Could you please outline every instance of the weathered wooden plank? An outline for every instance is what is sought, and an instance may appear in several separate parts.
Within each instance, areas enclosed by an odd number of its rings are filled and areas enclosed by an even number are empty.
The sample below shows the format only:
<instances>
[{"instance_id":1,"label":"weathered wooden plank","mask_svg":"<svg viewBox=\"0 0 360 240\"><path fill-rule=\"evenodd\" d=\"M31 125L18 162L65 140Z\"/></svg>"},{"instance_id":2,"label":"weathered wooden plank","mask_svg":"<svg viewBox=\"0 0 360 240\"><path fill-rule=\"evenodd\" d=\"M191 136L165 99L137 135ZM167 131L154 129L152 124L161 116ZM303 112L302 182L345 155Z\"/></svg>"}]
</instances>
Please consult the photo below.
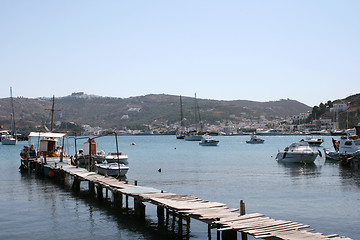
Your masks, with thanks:
<instances>
[{"instance_id":1,"label":"weathered wooden plank","mask_svg":"<svg viewBox=\"0 0 360 240\"><path fill-rule=\"evenodd\" d=\"M228 222L238 221L239 220L243 220L247 219L260 217L264 216L264 214L256 213L251 213L253 214L239 215L233 217L229 217L221 218L220 220L213 222L216 224L224 224Z\"/></svg>"},{"instance_id":2,"label":"weathered wooden plank","mask_svg":"<svg viewBox=\"0 0 360 240\"><path fill-rule=\"evenodd\" d=\"M294 223L290 222L292 223L286 223L279 225L270 227L260 228L262 229L249 230L248 233L253 235L266 234L276 231L282 230L293 229L300 229L297 227L301 227L306 226L306 225L298 223Z\"/></svg>"}]
</instances>

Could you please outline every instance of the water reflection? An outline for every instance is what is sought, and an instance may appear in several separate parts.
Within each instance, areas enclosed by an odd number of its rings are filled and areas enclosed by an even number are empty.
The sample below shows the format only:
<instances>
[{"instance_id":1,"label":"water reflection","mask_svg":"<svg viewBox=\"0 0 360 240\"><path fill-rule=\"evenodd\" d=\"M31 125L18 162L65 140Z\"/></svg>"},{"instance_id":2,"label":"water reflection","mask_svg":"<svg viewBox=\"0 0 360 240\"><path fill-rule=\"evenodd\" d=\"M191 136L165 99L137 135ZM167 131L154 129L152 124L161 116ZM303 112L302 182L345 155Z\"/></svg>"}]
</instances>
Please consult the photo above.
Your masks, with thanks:
<instances>
[{"instance_id":1,"label":"water reflection","mask_svg":"<svg viewBox=\"0 0 360 240\"><path fill-rule=\"evenodd\" d=\"M110 201L104 200L100 201L95 197L90 197L87 189L81 188L80 192L74 192L71 188L71 181L59 181L41 177L27 172L21 174L21 180L28 185L27 201L32 202L42 201L45 211L36 213L44 219L43 227L52 229L52 234L58 239L60 232L64 237L74 235L81 236L80 239L98 239L99 234L107 238L118 237L124 235L126 239L188 239L194 235L185 234L184 230L180 233L177 231L180 229L160 231L152 215L146 217L145 221L139 221L132 209L131 199L129 199L130 207L129 211L120 212L115 210ZM64 223L73 225L67 232L62 232L61 227ZM78 227L85 231L79 232ZM103 232L101 229L112 230Z\"/></svg>"},{"instance_id":2,"label":"water reflection","mask_svg":"<svg viewBox=\"0 0 360 240\"><path fill-rule=\"evenodd\" d=\"M354 167L345 166L339 165L339 174L341 178L341 182L343 186L348 187L355 186L358 188L360 188L360 172L358 166Z\"/></svg>"},{"instance_id":3,"label":"water reflection","mask_svg":"<svg viewBox=\"0 0 360 240\"><path fill-rule=\"evenodd\" d=\"M321 172L321 167L318 167L316 164L312 163L305 164L301 163L290 163L278 162L278 165L284 167L286 173L292 177L300 177L300 176L312 178L312 177L316 177L320 176Z\"/></svg>"}]
</instances>

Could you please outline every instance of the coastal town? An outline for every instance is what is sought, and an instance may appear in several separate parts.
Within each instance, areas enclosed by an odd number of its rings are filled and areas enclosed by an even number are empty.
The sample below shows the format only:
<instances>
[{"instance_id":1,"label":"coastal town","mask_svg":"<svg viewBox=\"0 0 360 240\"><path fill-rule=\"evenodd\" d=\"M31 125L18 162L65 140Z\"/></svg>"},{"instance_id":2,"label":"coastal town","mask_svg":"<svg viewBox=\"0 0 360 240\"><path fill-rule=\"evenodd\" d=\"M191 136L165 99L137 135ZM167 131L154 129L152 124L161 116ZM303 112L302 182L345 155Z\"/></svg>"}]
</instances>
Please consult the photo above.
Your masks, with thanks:
<instances>
[{"instance_id":1,"label":"coastal town","mask_svg":"<svg viewBox=\"0 0 360 240\"><path fill-rule=\"evenodd\" d=\"M256 134L261 135L339 135L346 134L346 129L342 130L339 130L339 114L344 112L350 108L345 103L337 103L339 104L334 104L330 111L334 117L330 119L322 119L314 120L309 123L305 123L305 121L309 116L311 112L301 113L287 118L279 117L273 120L268 120L264 115L257 118L243 118L239 122L236 115L230 115L231 120L223 122L218 121L216 124L202 123L202 131L212 135L219 135L230 136ZM162 122L155 122L157 123L147 125L148 130L128 129L116 130L119 135L175 135L178 129L182 128L180 121L174 123ZM104 129L99 126L94 127L89 125L82 125L83 130L82 135L100 135L115 129ZM197 126L193 125L187 128L188 132L194 130ZM58 121L54 124L59 127L62 123Z\"/></svg>"}]
</instances>

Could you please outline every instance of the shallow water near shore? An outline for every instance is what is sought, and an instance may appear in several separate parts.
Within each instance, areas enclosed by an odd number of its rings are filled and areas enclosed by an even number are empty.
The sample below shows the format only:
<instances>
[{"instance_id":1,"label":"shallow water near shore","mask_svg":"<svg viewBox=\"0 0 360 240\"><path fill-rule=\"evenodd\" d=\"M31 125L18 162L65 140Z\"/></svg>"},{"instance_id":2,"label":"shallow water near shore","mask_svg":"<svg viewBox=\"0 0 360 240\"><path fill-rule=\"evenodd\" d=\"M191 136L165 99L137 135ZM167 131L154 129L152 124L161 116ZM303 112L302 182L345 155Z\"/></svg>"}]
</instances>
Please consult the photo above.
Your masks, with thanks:
<instances>
[{"instance_id":1,"label":"shallow water near shore","mask_svg":"<svg viewBox=\"0 0 360 240\"><path fill-rule=\"evenodd\" d=\"M244 143L250 136L216 137L220 142L218 147L199 146L198 142L189 142L177 139L173 136L119 136L119 150L125 152L129 157L129 170L127 176L130 183L138 180L138 185L152 187L173 193L192 195L205 200L222 202L233 208L238 208L240 200L245 200L247 214L258 212L276 219L296 221L310 226L318 232L326 234L337 234L360 240L360 207L360 169L342 167L335 163L329 163L325 161L323 148L318 148L323 154L315 160L315 164L301 165L280 164L275 159L276 153L292 143L302 139L306 136L274 136L262 137L266 143L254 145ZM68 185L60 184L51 179L39 177L34 174L24 174L19 172L20 158L19 154L21 149L28 142L20 142L14 146L0 145L0 201L0 239L97 239L101 238L126 239L170 239L179 236L175 233L160 234L156 228L156 208L150 204L146 204L146 224L140 224L130 215L116 214L111 208L88 197L85 190L76 195ZM189 239L207 239L207 224L192 219ZM99 150L116 151L115 137L109 136L96 139ZM323 147L332 150L331 137L324 137ZM69 154L74 154L74 139L67 141ZM78 140L77 145L80 149L84 140ZM216 239L216 231L212 230L213 239Z\"/></svg>"}]
</instances>

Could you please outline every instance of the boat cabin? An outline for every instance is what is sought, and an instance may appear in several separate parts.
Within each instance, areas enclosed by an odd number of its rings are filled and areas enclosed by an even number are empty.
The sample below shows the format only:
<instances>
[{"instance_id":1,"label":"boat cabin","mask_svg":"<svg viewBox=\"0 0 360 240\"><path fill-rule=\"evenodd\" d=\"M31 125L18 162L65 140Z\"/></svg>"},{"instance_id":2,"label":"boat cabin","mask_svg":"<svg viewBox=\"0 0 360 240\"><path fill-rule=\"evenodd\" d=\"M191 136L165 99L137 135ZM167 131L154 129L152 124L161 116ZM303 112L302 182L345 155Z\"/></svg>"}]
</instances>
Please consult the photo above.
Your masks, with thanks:
<instances>
[{"instance_id":1,"label":"boat cabin","mask_svg":"<svg viewBox=\"0 0 360 240\"><path fill-rule=\"evenodd\" d=\"M63 149L64 145L60 146L58 142L60 138L61 139L66 135L65 133L39 132L31 132L29 136L29 141L31 141L31 138L37 137L38 138L39 146L38 153L39 151L40 155L51 157L58 157L62 152L65 156L65 150Z\"/></svg>"}]
</instances>

